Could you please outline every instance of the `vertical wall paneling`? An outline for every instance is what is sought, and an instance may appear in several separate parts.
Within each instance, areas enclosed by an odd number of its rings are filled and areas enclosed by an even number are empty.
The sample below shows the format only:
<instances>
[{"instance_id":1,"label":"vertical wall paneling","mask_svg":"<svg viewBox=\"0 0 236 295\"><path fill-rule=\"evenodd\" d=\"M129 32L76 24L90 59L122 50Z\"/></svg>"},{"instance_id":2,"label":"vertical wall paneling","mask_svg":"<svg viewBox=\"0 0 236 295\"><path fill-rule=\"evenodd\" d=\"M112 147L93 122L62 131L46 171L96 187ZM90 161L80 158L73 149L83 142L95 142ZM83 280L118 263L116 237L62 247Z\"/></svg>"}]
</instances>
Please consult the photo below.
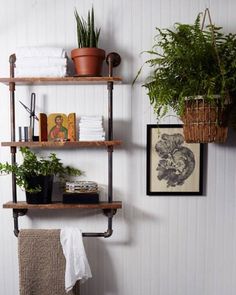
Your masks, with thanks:
<instances>
[{"instance_id":1,"label":"vertical wall paneling","mask_svg":"<svg viewBox=\"0 0 236 295\"><path fill-rule=\"evenodd\" d=\"M119 52L122 58L122 65L113 71L124 78L124 84L115 86L114 95L114 138L124 140L124 145L114 152L114 198L123 201L124 208L118 212L114 218L114 235L109 239L85 238L85 245L94 277L81 286L81 295L174 295L234 295L236 287L236 164L236 133L231 130L229 141L225 145L210 144L206 147L204 179L206 192L204 196L166 197L146 197L146 125L157 122L145 90L141 86L150 70L145 66L136 84L130 86L139 68L150 56L141 52L152 48L157 27L164 28L170 27L176 22L194 22L198 12L209 6L214 23L223 26L226 32L236 32L236 1L206 0L202 1L192 0L128 0L93 0L92 2L83 0L9 0L1 4L0 17L0 77L8 77L8 58L17 46L60 46L65 48L70 56L70 51L76 47L76 25L74 17L74 7L85 17L93 3L97 23L101 30L100 47L105 49L107 53L113 51ZM107 124L107 91L106 86L99 85L94 87L86 86L62 86L18 87L16 94L16 126L28 124L28 117L19 103L19 99L29 105L31 91L37 93L36 112L76 112L77 116L102 114ZM0 294L18 295L18 284L17 240L13 234L12 212L0 208L0 233L1 237L0 254ZM25 217L19 219L21 228L60 228L66 226L77 226L85 231L103 231L107 221L100 213L93 214L86 210L77 212L31 212ZM94 180L100 183L102 188L101 199L107 198L107 154L101 150L83 150L57 151L58 155L68 164L75 164L86 172L85 179ZM9 113L9 92L6 86L0 84L0 141L10 140ZM11 199L10 177L0 176L1 204ZM9 148L0 148L0 161L10 160ZM180 123L173 113L163 119L162 123ZM24 192L18 190L19 200L25 200Z\"/></svg>"}]
</instances>

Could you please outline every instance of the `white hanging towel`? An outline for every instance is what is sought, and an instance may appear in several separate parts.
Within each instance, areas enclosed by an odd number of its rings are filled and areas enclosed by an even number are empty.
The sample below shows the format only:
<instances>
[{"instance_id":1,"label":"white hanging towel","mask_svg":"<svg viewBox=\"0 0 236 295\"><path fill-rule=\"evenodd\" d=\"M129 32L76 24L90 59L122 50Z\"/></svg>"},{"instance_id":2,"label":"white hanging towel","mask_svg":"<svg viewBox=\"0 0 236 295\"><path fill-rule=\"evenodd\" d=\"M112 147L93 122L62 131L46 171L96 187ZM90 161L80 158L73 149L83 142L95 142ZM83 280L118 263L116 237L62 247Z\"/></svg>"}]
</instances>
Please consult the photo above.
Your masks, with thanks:
<instances>
[{"instance_id":1,"label":"white hanging towel","mask_svg":"<svg viewBox=\"0 0 236 295\"><path fill-rule=\"evenodd\" d=\"M66 261L65 278L65 288L66 292L70 291L78 280L82 283L92 276L90 268L85 250L83 243L82 234L79 228L65 228L61 229L60 236L60 240Z\"/></svg>"},{"instance_id":2,"label":"white hanging towel","mask_svg":"<svg viewBox=\"0 0 236 295\"><path fill-rule=\"evenodd\" d=\"M16 53L16 58L25 57L60 57L65 58L66 54L65 50L63 48L53 47L36 47L31 46L27 47L20 47L16 48L15 55Z\"/></svg>"}]
</instances>

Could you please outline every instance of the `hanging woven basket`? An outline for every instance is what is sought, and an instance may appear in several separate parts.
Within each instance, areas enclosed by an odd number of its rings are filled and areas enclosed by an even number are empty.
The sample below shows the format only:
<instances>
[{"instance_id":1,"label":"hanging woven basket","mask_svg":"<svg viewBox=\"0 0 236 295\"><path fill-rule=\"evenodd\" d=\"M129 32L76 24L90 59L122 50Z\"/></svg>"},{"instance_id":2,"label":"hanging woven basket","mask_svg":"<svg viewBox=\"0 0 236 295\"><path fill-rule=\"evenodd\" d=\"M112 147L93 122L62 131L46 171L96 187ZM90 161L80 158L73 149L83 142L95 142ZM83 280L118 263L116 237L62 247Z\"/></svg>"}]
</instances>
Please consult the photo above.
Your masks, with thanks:
<instances>
[{"instance_id":1,"label":"hanging woven basket","mask_svg":"<svg viewBox=\"0 0 236 295\"><path fill-rule=\"evenodd\" d=\"M228 129L226 125L226 119L227 117L226 108L219 103L213 103L207 102L203 99L198 99L192 100L186 100L185 105L185 109L184 114L181 118L184 124L183 129L185 140L188 143L208 143L213 142L222 143L226 141Z\"/></svg>"}]
</instances>

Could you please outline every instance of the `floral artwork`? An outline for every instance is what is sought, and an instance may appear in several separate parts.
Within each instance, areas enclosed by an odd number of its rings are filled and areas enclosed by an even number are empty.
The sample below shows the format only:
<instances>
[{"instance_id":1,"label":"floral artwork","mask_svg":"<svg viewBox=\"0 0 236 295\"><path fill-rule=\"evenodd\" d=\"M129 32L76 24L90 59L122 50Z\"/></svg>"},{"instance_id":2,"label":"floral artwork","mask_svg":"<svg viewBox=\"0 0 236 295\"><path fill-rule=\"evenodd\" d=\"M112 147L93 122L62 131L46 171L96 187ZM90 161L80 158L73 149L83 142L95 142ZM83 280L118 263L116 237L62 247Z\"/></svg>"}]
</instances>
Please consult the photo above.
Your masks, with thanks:
<instances>
[{"instance_id":1,"label":"floral artwork","mask_svg":"<svg viewBox=\"0 0 236 295\"><path fill-rule=\"evenodd\" d=\"M183 134L182 125L148 125L147 160L147 195L173 195L202 194L202 183L201 179L202 175L202 149L200 144L189 144L185 143Z\"/></svg>"},{"instance_id":2,"label":"floral artwork","mask_svg":"<svg viewBox=\"0 0 236 295\"><path fill-rule=\"evenodd\" d=\"M163 133L161 139L157 142L155 147L156 151L160 157L157 168L158 174L158 179L160 180L165 179L167 182L167 187L172 186L174 187L178 185L183 185L185 181L192 173L195 167L195 158L193 152L188 148L183 146L184 141L184 137L179 133L174 134L170 135Z\"/></svg>"}]
</instances>

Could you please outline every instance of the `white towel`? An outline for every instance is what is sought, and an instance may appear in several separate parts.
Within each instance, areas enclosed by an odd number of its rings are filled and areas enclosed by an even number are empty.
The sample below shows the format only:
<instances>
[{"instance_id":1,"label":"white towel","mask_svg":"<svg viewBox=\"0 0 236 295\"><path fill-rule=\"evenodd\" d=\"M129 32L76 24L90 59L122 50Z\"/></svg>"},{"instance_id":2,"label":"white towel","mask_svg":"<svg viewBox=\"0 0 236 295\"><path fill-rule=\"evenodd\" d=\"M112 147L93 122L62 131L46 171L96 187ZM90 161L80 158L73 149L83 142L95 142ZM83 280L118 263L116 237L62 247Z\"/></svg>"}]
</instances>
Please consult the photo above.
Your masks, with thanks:
<instances>
[{"instance_id":1,"label":"white towel","mask_svg":"<svg viewBox=\"0 0 236 295\"><path fill-rule=\"evenodd\" d=\"M79 128L82 129L95 130L99 129L97 130L103 130L103 125L101 124L96 124L98 125L94 124L89 124L79 123Z\"/></svg>"},{"instance_id":2,"label":"white towel","mask_svg":"<svg viewBox=\"0 0 236 295\"><path fill-rule=\"evenodd\" d=\"M81 120L83 121L84 120L88 121L86 120L90 121L88 120L95 121L101 121L102 120L102 116L81 116Z\"/></svg>"},{"instance_id":3,"label":"white towel","mask_svg":"<svg viewBox=\"0 0 236 295\"><path fill-rule=\"evenodd\" d=\"M68 69L64 66L52 66L50 67L16 67L15 72L15 77L62 77L66 76L67 70Z\"/></svg>"},{"instance_id":4,"label":"white towel","mask_svg":"<svg viewBox=\"0 0 236 295\"><path fill-rule=\"evenodd\" d=\"M105 137L103 136L80 136L79 139L81 141L105 141Z\"/></svg>"},{"instance_id":5,"label":"white towel","mask_svg":"<svg viewBox=\"0 0 236 295\"><path fill-rule=\"evenodd\" d=\"M93 131L95 132L85 130L83 131L84 130L80 131L80 136L105 136L105 132L104 131L100 132Z\"/></svg>"},{"instance_id":6,"label":"white towel","mask_svg":"<svg viewBox=\"0 0 236 295\"><path fill-rule=\"evenodd\" d=\"M80 135L98 135L105 136L105 131L94 131L84 130L80 130Z\"/></svg>"},{"instance_id":7,"label":"white towel","mask_svg":"<svg viewBox=\"0 0 236 295\"><path fill-rule=\"evenodd\" d=\"M81 231L77 228L65 228L61 229L60 236L60 240L65 258L66 258L65 283L65 289L67 293L72 289L78 279L82 283L92 276L89 264L87 258L83 243Z\"/></svg>"},{"instance_id":8,"label":"white towel","mask_svg":"<svg viewBox=\"0 0 236 295\"><path fill-rule=\"evenodd\" d=\"M38 67L59 66L66 66L67 64L67 60L66 58L54 57L21 57L16 59L16 64L15 62L16 67Z\"/></svg>"},{"instance_id":9,"label":"white towel","mask_svg":"<svg viewBox=\"0 0 236 295\"><path fill-rule=\"evenodd\" d=\"M102 132L105 130L101 127L98 127L94 126L96 127L90 126L83 126L79 125L79 128L81 132L82 130L85 131L85 130L89 132L91 131L94 132Z\"/></svg>"},{"instance_id":10,"label":"white towel","mask_svg":"<svg viewBox=\"0 0 236 295\"><path fill-rule=\"evenodd\" d=\"M64 49L63 48L53 47L18 47L15 52L16 58L25 57L40 57L38 56L45 57L63 57L63 59L66 55L66 53Z\"/></svg>"}]
</instances>

